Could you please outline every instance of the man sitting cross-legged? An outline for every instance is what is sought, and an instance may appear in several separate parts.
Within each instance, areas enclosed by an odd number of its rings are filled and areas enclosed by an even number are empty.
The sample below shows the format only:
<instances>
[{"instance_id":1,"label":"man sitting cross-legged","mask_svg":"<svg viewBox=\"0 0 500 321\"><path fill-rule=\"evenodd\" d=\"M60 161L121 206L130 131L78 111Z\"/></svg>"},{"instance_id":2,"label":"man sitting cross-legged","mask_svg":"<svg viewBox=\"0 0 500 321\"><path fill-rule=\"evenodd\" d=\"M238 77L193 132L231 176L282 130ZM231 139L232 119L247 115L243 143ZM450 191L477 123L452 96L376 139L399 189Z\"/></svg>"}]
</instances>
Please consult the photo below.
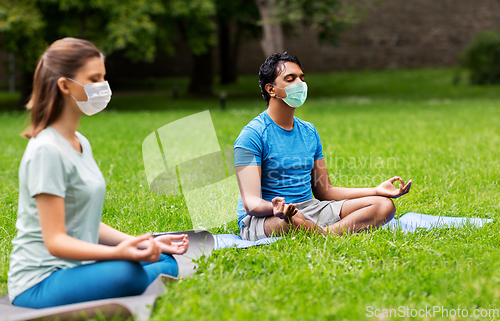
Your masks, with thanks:
<instances>
[{"instance_id":1,"label":"man sitting cross-legged","mask_svg":"<svg viewBox=\"0 0 500 321\"><path fill-rule=\"evenodd\" d=\"M305 229L314 233L341 235L346 231L354 233L380 226L391 220L396 212L392 199L405 194L410 190L411 180L407 184L399 177L394 177L373 188L351 188L335 187L331 184L323 155L321 140L314 126L310 123L294 117L295 109L303 104L307 96L307 88L300 63L296 57L285 53L270 55L262 65L259 72L259 82L263 98L267 101L268 108L244 127L234 145L235 163L241 196L239 200L237 212L242 239L253 241L270 236L278 236L286 234L290 229ZM392 184L397 181L401 183L398 189Z\"/></svg>"}]
</instances>

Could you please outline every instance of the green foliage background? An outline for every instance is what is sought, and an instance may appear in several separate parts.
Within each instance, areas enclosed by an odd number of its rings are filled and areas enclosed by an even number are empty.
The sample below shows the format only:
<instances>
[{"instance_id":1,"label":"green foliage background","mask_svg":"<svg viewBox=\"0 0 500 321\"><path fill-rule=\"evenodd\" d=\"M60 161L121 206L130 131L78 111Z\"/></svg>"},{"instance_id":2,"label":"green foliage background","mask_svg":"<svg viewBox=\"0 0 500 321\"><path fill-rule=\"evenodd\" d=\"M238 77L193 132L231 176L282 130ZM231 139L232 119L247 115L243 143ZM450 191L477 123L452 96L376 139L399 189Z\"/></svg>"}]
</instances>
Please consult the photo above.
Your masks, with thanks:
<instances>
[{"instance_id":1,"label":"green foliage background","mask_svg":"<svg viewBox=\"0 0 500 321\"><path fill-rule=\"evenodd\" d=\"M490 30L481 32L475 36L467 48L461 53L460 60L461 65L470 71L470 82L473 84L500 84L500 30Z\"/></svg>"},{"instance_id":2,"label":"green foliage background","mask_svg":"<svg viewBox=\"0 0 500 321\"><path fill-rule=\"evenodd\" d=\"M16 55L19 59L23 70L29 71L33 70L37 59L49 44L60 38L70 36L89 39L107 54L119 50L125 50L126 55L133 60L153 61L158 51L174 53L173 41L176 37L178 28L182 28L190 50L195 54L203 53L208 46L215 43L215 25L212 18L215 13L214 3L210 0L192 0L188 1L176 0L165 1L155 0L133 0L129 1L107 0L0 0L0 32L3 36L1 45L3 49Z\"/></svg>"}]
</instances>

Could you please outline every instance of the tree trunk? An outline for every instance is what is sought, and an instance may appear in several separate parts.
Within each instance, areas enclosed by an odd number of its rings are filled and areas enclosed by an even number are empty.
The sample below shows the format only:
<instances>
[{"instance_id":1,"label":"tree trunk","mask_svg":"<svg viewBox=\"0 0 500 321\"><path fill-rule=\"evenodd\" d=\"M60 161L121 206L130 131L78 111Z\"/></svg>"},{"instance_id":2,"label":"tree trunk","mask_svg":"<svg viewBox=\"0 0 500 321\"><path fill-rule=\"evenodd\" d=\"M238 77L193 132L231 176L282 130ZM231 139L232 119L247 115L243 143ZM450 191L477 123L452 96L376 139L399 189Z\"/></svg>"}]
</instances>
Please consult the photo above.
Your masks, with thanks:
<instances>
[{"instance_id":1,"label":"tree trunk","mask_svg":"<svg viewBox=\"0 0 500 321\"><path fill-rule=\"evenodd\" d=\"M227 84L234 83L237 79L238 74L237 67L239 51L239 47L241 35L240 30L236 23L234 24L237 29L235 32L231 32L231 23L227 21L219 21L219 52L220 84Z\"/></svg>"},{"instance_id":2,"label":"tree trunk","mask_svg":"<svg viewBox=\"0 0 500 321\"><path fill-rule=\"evenodd\" d=\"M20 98L19 102L18 109L24 109L26 104L27 104L31 96L32 91L33 81L34 72L27 71L23 70L21 73L21 81L19 89L20 91Z\"/></svg>"},{"instance_id":3,"label":"tree trunk","mask_svg":"<svg viewBox=\"0 0 500 321\"><path fill-rule=\"evenodd\" d=\"M212 52L212 47L208 47L207 52L203 54L199 55L193 55L194 64L189 86L188 91L191 94L201 97L207 97L213 95L212 89L213 81L213 75Z\"/></svg>"},{"instance_id":4,"label":"tree trunk","mask_svg":"<svg viewBox=\"0 0 500 321\"><path fill-rule=\"evenodd\" d=\"M263 27L263 37L261 41L261 47L266 57L270 56L271 54L278 53L282 53L284 50L284 37L282 27L280 22L277 16L273 12L275 7L273 1L274 0L256 0L257 7L258 7Z\"/></svg>"},{"instance_id":5,"label":"tree trunk","mask_svg":"<svg viewBox=\"0 0 500 321\"><path fill-rule=\"evenodd\" d=\"M9 73L8 71L9 77L9 93L15 93L15 89L16 85L15 83L16 77L15 58L14 54L13 53L9 53L8 55L9 69Z\"/></svg>"}]
</instances>

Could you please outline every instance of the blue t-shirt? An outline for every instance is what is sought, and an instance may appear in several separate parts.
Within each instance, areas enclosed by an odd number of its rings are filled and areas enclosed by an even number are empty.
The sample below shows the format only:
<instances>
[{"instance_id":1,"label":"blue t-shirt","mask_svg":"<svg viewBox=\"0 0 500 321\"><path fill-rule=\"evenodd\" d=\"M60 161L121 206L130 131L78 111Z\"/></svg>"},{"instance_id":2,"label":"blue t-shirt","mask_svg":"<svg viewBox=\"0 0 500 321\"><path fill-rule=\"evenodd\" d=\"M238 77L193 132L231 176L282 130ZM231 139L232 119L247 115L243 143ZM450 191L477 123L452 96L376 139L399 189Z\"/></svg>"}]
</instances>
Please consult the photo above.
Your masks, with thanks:
<instances>
[{"instance_id":1,"label":"blue t-shirt","mask_svg":"<svg viewBox=\"0 0 500 321\"><path fill-rule=\"evenodd\" d=\"M319 136L314 126L310 123L294 117L294 126L292 130L287 130L277 125L265 110L244 127L234 144L235 166L261 165L261 196L263 200L270 201L277 196L285 198L285 203L297 203L312 199L311 173L315 160L323 159L322 146ZM241 228L241 220L248 215L239 196L237 209L238 223Z\"/></svg>"}]
</instances>

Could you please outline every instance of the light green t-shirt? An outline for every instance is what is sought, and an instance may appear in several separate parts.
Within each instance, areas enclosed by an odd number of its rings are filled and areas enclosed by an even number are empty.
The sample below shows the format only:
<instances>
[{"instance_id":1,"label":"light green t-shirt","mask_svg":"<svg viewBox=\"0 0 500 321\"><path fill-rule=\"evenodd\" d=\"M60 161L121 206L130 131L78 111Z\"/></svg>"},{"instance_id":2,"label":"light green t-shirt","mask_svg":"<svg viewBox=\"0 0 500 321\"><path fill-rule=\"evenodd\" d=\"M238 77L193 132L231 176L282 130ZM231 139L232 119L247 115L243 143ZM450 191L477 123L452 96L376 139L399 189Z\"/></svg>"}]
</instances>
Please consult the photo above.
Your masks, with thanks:
<instances>
[{"instance_id":1,"label":"light green t-shirt","mask_svg":"<svg viewBox=\"0 0 500 321\"><path fill-rule=\"evenodd\" d=\"M106 187L104 178L93 157L91 147L87 139L81 133L76 132L82 148L82 153L78 153L65 138L60 135L55 129L49 126L38 134L36 138L30 139L20 164L19 173L19 194L18 213L16 226L18 233L12 242L13 248L10 258L10 267L8 275L8 285L9 297L12 302L15 297L43 280L56 270L74 267L88 262L73 261L58 258L51 255L44 244L40 226L35 196L42 193L54 195L64 198L65 208L65 224L68 235L87 242L98 243L98 235Z\"/></svg>"}]
</instances>

